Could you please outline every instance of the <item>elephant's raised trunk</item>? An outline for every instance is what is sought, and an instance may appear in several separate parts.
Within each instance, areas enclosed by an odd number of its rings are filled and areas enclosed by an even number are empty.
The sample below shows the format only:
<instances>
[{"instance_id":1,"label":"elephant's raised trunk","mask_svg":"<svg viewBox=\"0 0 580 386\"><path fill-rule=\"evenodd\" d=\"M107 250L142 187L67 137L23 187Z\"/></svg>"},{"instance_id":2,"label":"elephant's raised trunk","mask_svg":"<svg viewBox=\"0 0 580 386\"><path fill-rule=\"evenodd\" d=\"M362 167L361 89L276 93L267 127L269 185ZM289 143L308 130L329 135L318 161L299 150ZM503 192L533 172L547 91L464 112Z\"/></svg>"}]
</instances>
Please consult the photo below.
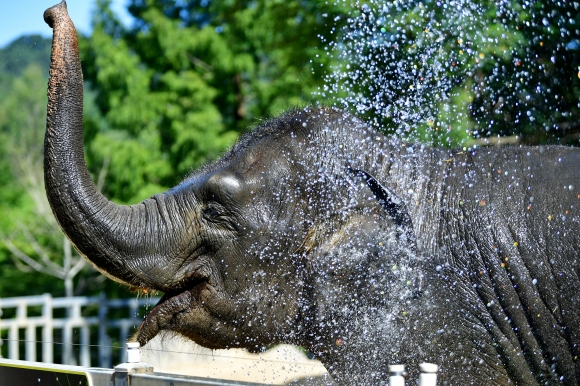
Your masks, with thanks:
<instances>
[{"instance_id":1,"label":"elephant's raised trunk","mask_svg":"<svg viewBox=\"0 0 580 386\"><path fill-rule=\"evenodd\" d=\"M48 90L47 120L44 161L45 184L49 202L60 226L79 252L100 270L117 280L134 286L151 288L165 291L171 283L166 280L168 274L175 274L184 261L179 258L188 252L189 246L182 243L190 229L178 229L173 223L185 224L184 219L171 221L170 216L180 212L175 206L175 201L183 199L172 193L159 195L133 206L119 206L106 199L97 189L91 179L85 163L82 138L83 94L83 78L78 49L76 30L67 12L66 1L44 11L44 20L54 29ZM194 225L196 220L189 218L189 224Z\"/></svg>"}]
</instances>

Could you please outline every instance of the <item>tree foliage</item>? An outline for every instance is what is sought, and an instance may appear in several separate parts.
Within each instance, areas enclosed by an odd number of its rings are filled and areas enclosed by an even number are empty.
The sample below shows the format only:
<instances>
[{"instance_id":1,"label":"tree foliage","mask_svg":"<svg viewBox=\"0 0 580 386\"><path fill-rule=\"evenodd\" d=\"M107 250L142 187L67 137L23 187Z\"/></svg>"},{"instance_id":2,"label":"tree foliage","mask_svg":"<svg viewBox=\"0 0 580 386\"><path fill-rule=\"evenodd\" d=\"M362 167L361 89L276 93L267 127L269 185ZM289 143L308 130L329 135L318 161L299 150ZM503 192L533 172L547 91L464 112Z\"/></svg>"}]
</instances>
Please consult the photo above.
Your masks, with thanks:
<instances>
[{"instance_id":1,"label":"tree foliage","mask_svg":"<svg viewBox=\"0 0 580 386\"><path fill-rule=\"evenodd\" d=\"M88 291L98 291L111 283L104 284L101 275L84 263L83 259L75 253L59 228L49 206L44 188L43 169L43 143L46 118L46 91L47 69L40 67L39 63L47 64L48 51L28 53L29 39L19 39L5 49L9 53L22 52L18 68L11 68L1 77L6 87L0 99L0 166L4 172L0 174L0 241L0 296L10 296L48 292L70 296ZM46 45L46 41L36 43Z\"/></svg>"},{"instance_id":2,"label":"tree foliage","mask_svg":"<svg viewBox=\"0 0 580 386\"><path fill-rule=\"evenodd\" d=\"M362 15L351 22L350 31L338 55L348 60L350 67L334 73L332 78L338 85L351 91L345 103L387 130L434 143L454 146L468 144L477 138L518 135L522 143L535 144L549 142L578 144L579 134L580 69L578 65L580 57L579 3L554 1L482 1L457 0L452 2L434 1L370 1L362 6Z\"/></svg>"},{"instance_id":3,"label":"tree foliage","mask_svg":"<svg viewBox=\"0 0 580 386\"><path fill-rule=\"evenodd\" d=\"M104 188L109 196L123 202L133 202L176 183L194 168L209 158L215 158L258 119L307 102L320 84L324 73L312 64L311 59L320 55L318 34L330 35L335 26L333 19L341 10L322 1L307 2L235 1L223 2L133 1L128 8L137 21L132 28L125 30L108 8L109 1L101 0L96 14L93 34L81 47L86 78L96 92L97 105L105 117L110 129L96 134L89 150L96 166L110 156L111 168ZM324 65L328 58L320 58L318 65Z\"/></svg>"}]
</instances>

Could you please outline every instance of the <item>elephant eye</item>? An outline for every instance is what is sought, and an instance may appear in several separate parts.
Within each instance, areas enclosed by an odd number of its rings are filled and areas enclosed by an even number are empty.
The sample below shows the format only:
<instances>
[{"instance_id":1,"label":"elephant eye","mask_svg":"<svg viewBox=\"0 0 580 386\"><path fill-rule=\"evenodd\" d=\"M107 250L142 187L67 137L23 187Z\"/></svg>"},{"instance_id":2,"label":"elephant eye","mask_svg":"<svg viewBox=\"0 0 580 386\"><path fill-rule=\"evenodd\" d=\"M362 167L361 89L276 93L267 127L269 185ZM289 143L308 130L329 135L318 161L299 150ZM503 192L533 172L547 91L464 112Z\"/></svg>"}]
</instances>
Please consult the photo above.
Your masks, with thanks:
<instances>
[{"instance_id":1,"label":"elephant eye","mask_svg":"<svg viewBox=\"0 0 580 386\"><path fill-rule=\"evenodd\" d=\"M218 227L219 229L232 231L236 231L237 228L234 221L232 217L232 213L219 203L213 201L206 204L202 210L201 215L202 219L208 223Z\"/></svg>"},{"instance_id":2,"label":"elephant eye","mask_svg":"<svg viewBox=\"0 0 580 386\"><path fill-rule=\"evenodd\" d=\"M213 222L215 222L221 219L225 214L224 208L219 204L215 202L208 202L202 210L202 216L205 220Z\"/></svg>"}]
</instances>

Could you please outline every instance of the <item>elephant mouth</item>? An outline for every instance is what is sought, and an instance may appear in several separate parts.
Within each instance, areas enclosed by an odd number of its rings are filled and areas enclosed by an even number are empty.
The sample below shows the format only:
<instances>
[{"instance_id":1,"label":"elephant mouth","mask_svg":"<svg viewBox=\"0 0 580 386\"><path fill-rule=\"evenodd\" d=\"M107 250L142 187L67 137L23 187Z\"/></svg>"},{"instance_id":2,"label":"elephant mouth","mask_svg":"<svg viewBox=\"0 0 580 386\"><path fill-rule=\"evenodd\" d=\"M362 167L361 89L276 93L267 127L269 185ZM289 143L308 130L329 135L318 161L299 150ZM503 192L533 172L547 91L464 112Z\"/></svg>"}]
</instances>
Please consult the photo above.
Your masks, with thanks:
<instances>
[{"instance_id":1,"label":"elephant mouth","mask_svg":"<svg viewBox=\"0 0 580 386\"><path fill-rule=\"evenodd\" d=\"M143 346L163 330L179 332L185 327L185 321L192 312L202 310L204 305L204 300L208 295L217 293L207 278L199 278L194 281L189 283L188 289L172 292L166 292L158 302L145 317L138 330L131 340L139 342Z\"/></svg>"}]
</instances>

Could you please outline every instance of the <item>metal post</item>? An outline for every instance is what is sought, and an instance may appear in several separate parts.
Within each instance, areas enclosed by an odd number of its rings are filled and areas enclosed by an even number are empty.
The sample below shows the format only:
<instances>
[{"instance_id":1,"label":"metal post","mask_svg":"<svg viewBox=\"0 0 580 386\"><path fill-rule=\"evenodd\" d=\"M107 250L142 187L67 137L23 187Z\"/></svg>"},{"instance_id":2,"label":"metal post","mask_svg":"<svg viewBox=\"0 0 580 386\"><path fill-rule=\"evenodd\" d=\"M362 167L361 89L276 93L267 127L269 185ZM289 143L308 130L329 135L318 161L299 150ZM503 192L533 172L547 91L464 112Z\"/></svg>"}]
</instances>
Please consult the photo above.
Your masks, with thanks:
<instances>
[{"instance_id":1,"label":"metal post","mask_svg":"<svg viewBox=\"0 0 580 386\"><path fill-rule=\"evenodd\" d=\"M72 320L68 316L66 320L62 330L63 337L62 352L62 363L66 365L77 365L73 359L73 343L72 327L70 321ZM69 314L68 311L69 309L67 307L67 314Z\"/></svg>"},{"instance_id":2,"label":"metal post","mask_svg":"<svg viewBox=\"0 0 580 386\"><path fill-rule=\"evenodd\" d=\"M53 354L53 315L52 298L51 294L44 294L43 296L42 317L43 321L42 344L42 361L45 363L54 363Z\"/></svg>"},{"instance_id":3,"label":"metal post","mask_svg":"<svg viewBox=\"0 0 580 386\"><path fill-rule=\"evenodd\" d=\"M404 365L389 365L389 381L388 385L391 386L405 386L404 369Z\"/></svg>"},{"instance_id":4,"label":"metal post","mask_svg":"<svg viewBox=\"0 0 580 386\"><path fill-rule=\"evenodd\" d=\"M418 366L420 367L419 386L436 386L437 381L437 377L438 365L429 363L423 363Z\"/></svg>"},{"instance_id":5,"label":"metal post","mask_svg":"<svg viewBox=\"0 0 580 386\"><path fill-rule=\"evenodd\" d=\"M25 340L26 338L25 347L25 359L28 361L37 361L36 348L36 324L28 322L25 329Z\"/></svg>"},{"instance_id":6,"label":"metal post","mask_svg":"<svg viewBox=\"0 0 580 386\"><path fill-rule=\"evenodd\" d=\"M86 367L91 367L90 358L90 335L89 326L85 324L81 327L80 332L80 365Z\"/></svg>"},{"instance_id":7,"label":"metal post","mask_svg":"<svg viewBox=\"0 0 580 386\"><path fill-rule=\"evenodd\" d=\"M127 342L128 339L129 327L127 324L120 321L119 337L119 341L122 342ZM129 343L128 342L127 346L122 346L122 347L119 354L119 360L122 361L127 357L127 351Z\"/></svg>"},{"instance_id":8,"label":"metal post","mask_svg":"<svg viewBox=\"0 0 580 386\"><path fill-rule=\"evenodd\" d=\"M115 386L129 386L129 379L132 374L135 374L153 372L153 368L151 365L141 362L140 344L137 342L127 343L127 363L120 364L114 368L115 372L114 374Z\"/></svg>"},{"instance_id":9,"label":"metal post","mask_svg":"<svg viewBox=\"0 0 580 386\"><path fill-rule=\"evenodd\" d=\"M141 362L141 358L140 345L138 342L129 342L126 344L127 350L127 363L137 363Z\"/></svg>"},{"instance_id":10,"label":"metal post","mask_svg":"<svg viewBox=\"0 0 580 386\"><path fill-rule=\"evenodd\" d=\"M20 359L20 346L19 348L20 339L19 334L20 326L26 323L27 319L27 309L28 303L25 298L17 302L16 311L16 319L17 323L11 326L9 333L9 355L10 359Z\"/></svg>"},{"instance_id":11,"label":"metal post","mask_svg":"<svg viewBox=\"0 0 580 386\"><path fill-rule=\"evenodd\" d=\"M108 308L106 295L101 291L99 298L99 306L98 315L99 325L98 329L99 343L99 366L105 368L112 368L111 354L110 339L108 335L107 328L107 318Z\"/></svg>"}]
</instances>

